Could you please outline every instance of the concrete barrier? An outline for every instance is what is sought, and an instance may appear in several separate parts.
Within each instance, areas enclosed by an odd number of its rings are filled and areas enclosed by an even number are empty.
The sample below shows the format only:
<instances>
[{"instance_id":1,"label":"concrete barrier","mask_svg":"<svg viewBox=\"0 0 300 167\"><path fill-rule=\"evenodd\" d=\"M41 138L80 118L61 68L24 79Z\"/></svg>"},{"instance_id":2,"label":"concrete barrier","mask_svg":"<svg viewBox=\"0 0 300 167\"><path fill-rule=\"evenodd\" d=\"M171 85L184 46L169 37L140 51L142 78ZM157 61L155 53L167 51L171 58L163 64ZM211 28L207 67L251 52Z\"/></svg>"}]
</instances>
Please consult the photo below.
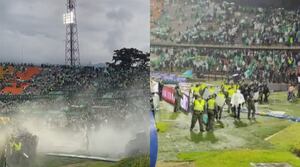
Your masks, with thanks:
<instances>
[{"instance_id":1,"label":"concrete barrier","mask_svg":"<svg viewBox=\"0 0 300 167\"><path fill-rule=\"evenodd\" d=\"M276 92L281 91L287 91L288 89L288 84L284 83L269 83L268 86L271 92L272 91Z\"/></svg>"}]
</instances>

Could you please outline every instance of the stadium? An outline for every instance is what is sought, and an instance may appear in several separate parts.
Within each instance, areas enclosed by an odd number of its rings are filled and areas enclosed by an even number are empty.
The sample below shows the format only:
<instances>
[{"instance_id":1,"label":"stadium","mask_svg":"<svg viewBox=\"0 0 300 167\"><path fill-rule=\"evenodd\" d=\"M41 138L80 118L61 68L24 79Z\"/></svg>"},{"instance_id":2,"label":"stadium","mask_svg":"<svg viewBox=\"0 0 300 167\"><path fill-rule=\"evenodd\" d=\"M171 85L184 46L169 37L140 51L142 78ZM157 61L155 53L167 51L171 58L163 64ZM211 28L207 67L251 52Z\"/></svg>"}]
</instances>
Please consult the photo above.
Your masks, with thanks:
<instances>
[{"instance_id":1,"label":"stadium","mask_svg":"<svg viewBox=\"0 0 300 167\"><path fill-rule=\"evenodd\" d=\"M149 151L149 137L148 126L144 123L149 121L149 103L147 98L139 97L149 97L149 88L147 87L149 75L146 69L141 70L141 67L130 67L126 70L117 65L113 67L78 66L52 65L44 65L1 63L0 69L1 83L1 133L1 148L5 147L1 154L2 158L6 159L7 166L17 166L21 164L28 166L64 166L72 164L77 164L76 166L115 166L128 163L120 160L125 158L138 157L142 156L143 161L139 160L135 162L131 159L131 163L147 162ZM22 151L25 156L7 152L15 152L4 144L11 141L10 136L23 145Z\"/></svg>"},{"instance_id":2,"label":"stadium","mask_svg":"<svg viewBox=\"0 0 300 167\"><path fill-rule=\"evenodd\" d=\"M150 165L150 105L149 100L151 96L149 84L150 54L132 47L139 43L136 48L145 48L141 45L148 46L149 42L137 37L145 32L136 30L132 36L131 32L136 20L127 3L113 3L103 1L99 3L72 0L60 1L34 1L0 1L1 14L0 69L0 167L137 167ZM141 9L146 4L137 2ZM79 17L77 17L77 6L79 10ZM137 40L129 41L132 37ZM138 26L142 25L138 20ZM120 12L122 16L117 17Z\"/></svg>"},{"instance_id":3,"label":"stadium","mask_svg":"<svg viewBox=\"0 0 300 167\"><path fill-rule=\"evenodd\" d=\"M299 16L299 3L295 1L257 1L237 0L233 1L201 0L178 1L174 0L153 0L151 10L151 85L159 143L158 160L157 166L167 167L174 166L244 167L271 166L295 167L300 165L298 138L299 125L300 69L300 52L299 41L300 37Z\"/></svg>"}]
</instances>

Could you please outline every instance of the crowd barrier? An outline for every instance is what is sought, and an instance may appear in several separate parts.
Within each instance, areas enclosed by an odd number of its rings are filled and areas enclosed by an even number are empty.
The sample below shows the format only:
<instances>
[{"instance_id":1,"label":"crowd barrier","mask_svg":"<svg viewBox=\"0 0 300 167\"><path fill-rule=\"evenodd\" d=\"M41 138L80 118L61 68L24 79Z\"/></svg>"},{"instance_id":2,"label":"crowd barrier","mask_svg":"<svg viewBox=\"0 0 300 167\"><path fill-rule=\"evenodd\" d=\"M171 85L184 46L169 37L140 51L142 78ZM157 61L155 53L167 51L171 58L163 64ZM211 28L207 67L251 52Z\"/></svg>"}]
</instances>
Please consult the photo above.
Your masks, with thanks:
<instances>
[{"instance_id":1,"label":"crowd barrier","mask_svg":"<svg viewBox=\"0 0 300 167\"><path fill-rule=\"evenodd\" d=\"M269 83L268 86L270 90L275 92L282 91L287 91L288 89L288 84L282 83Z\"/></svg>"},{"instance_id":2,"label":"crowd barrier","mask_svg":"<svg viewBox=\"0 0 300 167\"><path fill-rule=\"evenodd\" d=\"M174 97L175 93L175 89L173 87L165 86L164 85L162 92L162 98L167 102L174 105L175 103L175 95Z\"/></svg>"},{"instance_id":3,"label":"crowd barrier","mask_svg":"<svg viewBox=\"0 0 300 167\"><path fill-rule=\"evenodd\" d=\"M164 86L162 92L162 98L167 102L173 105L175 105L175 88L170 86ZM189 112L189 104L190 100L189 95L188 95L184 93L183 94L181 100L181 105L180 103L181 110L182 108L185 112Z\"/></svg>"}]
</instances>

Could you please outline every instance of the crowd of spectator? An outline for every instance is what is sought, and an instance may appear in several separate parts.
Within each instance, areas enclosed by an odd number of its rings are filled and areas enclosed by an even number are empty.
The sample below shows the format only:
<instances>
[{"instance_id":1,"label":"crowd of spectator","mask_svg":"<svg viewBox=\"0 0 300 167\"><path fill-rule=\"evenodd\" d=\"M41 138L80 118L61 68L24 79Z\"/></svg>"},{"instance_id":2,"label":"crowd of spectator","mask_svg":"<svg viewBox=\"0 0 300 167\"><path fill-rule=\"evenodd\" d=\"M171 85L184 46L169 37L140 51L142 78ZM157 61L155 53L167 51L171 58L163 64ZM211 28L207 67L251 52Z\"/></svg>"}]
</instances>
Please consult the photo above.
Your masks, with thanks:
<instances>
[{"instance_id":1,"label":"crowd of spectator","mask_svg":"<svg viewBox=\"0 0 300 167\"><path fill-rule=\"evenodd\" d=\"M33 80L31 86L26 91L26 93L33 94L47 94L51 92L64 91L72 91L87 90L93 86L93 82L98 76L98 72L99 70L92 67L72 67L57 65L59 66L47 65L41 65L42 69L43 69L40 75L36 76Z\"/></svg>"},{"instance_id":2,"label":"crowd of spectator","mask_svg":"<svg viewBox=\"0 0 300 167\"><path fill-rule=\"evenodd\" d=\"M290 83L288 82L297 83L297 74L300 64L300 56L298 52L284 51L263 51L265 50L257 51L230 50L214 49L185 49L179 48L175 49L159 48L152 48L151 50L153 59L151 63L152 69L160 71L173 72L183 72L192 68L195 74L217 74L230 76L236 74L240 74L250 79L263 80L276 83Z\"/></svg>"},{"instance_id":3,"label":"crowd of spectator","mask_svg":"<svg viewBox=\"0 0 300 167\"><path fill-rule=\"evenodd\" d=\"M41 69L41 72L37 75L25 81L21 81L17 78L16 73L22 69L34 66L34 65L24 64L13 64L3 63L0 67L3 67L4 71L10 66L15 70L8 74L5 74L3 78L0 81L0 87L1 91L4 87L11 85L11 82L16 82L16 88L22 83L27 83L29 86L23 89L22 95L43 95L59 93L72 92L92 92L104 90L108 90L112 88L117 89L128 89L133 87L136 89L146 89L148 71L136 69L130 69L126 71L118 71L110 69L102 68L98 68L91 66L73 67L61 65L47 65L35 66ZM6 94L2 92L2 95L8 95Z\"/></svg>"},{"instance_id":4,"label":"crowd of spectator","mask_svg":"<svg viewBox=\"0 0 300 167\"><path fill-rule=\"evenodd\" d=\"M150 111L149 98L150 100L149 75L149 70L142 70L138 68L130 68L127 70L115 70L111 68L100 68L92 66L87 66L73 67L61 65L41 65L2 63L1 66L5 72L0 83L3 87L8 86L12 80L18 84L26 82L29 86L25 88L21 94L14 95L10 94L0 94L0 115L8 115L16 113L24 113L26 118L28 114L37 112L41 111L47 115L42 124L47 124L47 126L54 126L59 128L72 126L74 130L84 124L89 124L89 129L96 126L117 125L120 129L122 125L129 124L128 121L139 123L138 119L142 119L146 121L145 115ZM17 72L33 66L41 69L40 73L25 81L21 81L15 76ZM14 71L8 74L6 71L9 66L13 67ZM70 113L67 121L64 113ZM132 126L136 123L130 123ZM52 115L53 111L57 111Z\"/></svg>"},{"instance_id":5,"label":"crowd of spectator","mask_svg":"<svg viewBox=\"0 0 300 167\"><path fill-rule=\"evenodd\" d=\"M170 0L165 2L164 7L159 18L152 21L153 28L151 30L151 40L161 42L183 43L204 44L232 44L255 45L299 45L300 41L300 10L291 10L280 8L267 8L244 6L239 5L233 2L208 0L198 0L178 1Z\"/></svg>"},{"instance_id":6,"label":"crowd of spectator","mask_svg":"<svg viewBox=\"0 0 300 167\"><path fill-rule=\"evenodd\" d=\"M42 65L42 72L29 81L31 84L28 88L24 90L24 94L18 95L0 95L0 129L6 128L10 125L17 124L26 128L28 123L34 122L41 129L48 131L65 131L80 135L87 143L91 135L106 129L119 131L127 130L130 135L138 133L143 133L148 134L150 104L149 71L137 69L131 69L128 71L115 71L111 69L102 69L90 67L80 67L72 68L64 66ZM73 95L68 95L70 90ZM53 93L58 91L62 93Z\"/></svg>"}]
</instances>

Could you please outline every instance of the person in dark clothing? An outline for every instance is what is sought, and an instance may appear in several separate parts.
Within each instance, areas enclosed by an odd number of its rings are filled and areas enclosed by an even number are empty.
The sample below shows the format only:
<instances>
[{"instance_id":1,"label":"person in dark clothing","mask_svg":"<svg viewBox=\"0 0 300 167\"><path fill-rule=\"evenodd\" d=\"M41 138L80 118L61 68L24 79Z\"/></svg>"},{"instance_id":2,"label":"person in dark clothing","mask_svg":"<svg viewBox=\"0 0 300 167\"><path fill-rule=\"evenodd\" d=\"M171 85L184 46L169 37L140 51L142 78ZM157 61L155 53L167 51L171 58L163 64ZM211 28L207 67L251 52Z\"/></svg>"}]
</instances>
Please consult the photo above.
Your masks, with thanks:
<instances>
[{"instance_id":1,"label":"person in dark clothing","mask_svg":"<svg viewBox=\"0 0 300 167\"><path fill-rule=\"evenodd\" d=\"M153 99L151 96L150 101L151 111L153 115L154 119L155 117L155 112Z\"/></svg>"},{"instance_id":2,"label":"person in dark clothing","mask_svg":"<svg viewBox=\"0 0 300 167\"><path fill-rule=\"evenodd\" d=\"M268 87L267 83L264 83L263 85L263 89L264 101L263 99L264 103L268 103L268 98L270 94L270 91Z\"/></svg>"},{"instance_id":3,"label":"person in dark clothing","mask_svg":"<svg viewBox=\"0 0 300 167\"><path fill-rule=\"evenodd\" d=\"M162 99L162 91L164 86L162 82L160 80L158 83L158 90L159 92L158 93L160 102Z\"/></svg>"},{"instance_id":4,"label":"person in dark clothing","mask_svg":"<svg viewBox=\"0 0 300 167\"><path fill-rule=\"evenodd\" d=\"M178 85L176 85L175 90L175 101L174 112L178 112L180 109L180 104L182 96L182 93Z\"/></svg>"},{"instance_id":5,"label":"person in dark clothing","mask_svg":"<svg viewBox=\"0 0 300 167\"><path fill-rule=\"evenodd\" d=\"M248 117L249 121L251 119L250 116L252 116L252 119L255 119L255 115L256 111L255 107L254 94L253 90L250 90L246 101L247 103L248 113Z\"/></svg>"}]
</instances>

